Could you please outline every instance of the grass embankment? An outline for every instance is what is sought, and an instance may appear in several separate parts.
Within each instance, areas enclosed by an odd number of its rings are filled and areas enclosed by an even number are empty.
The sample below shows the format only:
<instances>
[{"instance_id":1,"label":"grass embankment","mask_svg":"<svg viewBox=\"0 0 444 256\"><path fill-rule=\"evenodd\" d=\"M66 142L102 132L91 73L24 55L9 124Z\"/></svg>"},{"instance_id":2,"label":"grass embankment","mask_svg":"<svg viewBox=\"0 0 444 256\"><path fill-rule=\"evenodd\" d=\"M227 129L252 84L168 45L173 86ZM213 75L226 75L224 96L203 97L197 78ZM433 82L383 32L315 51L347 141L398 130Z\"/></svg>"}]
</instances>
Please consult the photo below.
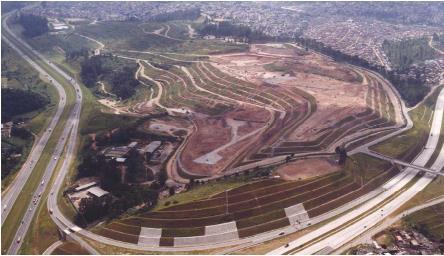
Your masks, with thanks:
<instances>
[{"instance_id":1,"label":"grass embankment","mask_svg":"<svg viewBox=\"0 0 444 256\"><path fill-rule=\"evenodd\" d=\"M73 241L69 241L65 242L56 248L53 252L52 255L89 255L89 252L82 247L77 243Z\"/></svg>"},{"instance_id":2,"label":"grass embankment","mask_svg":"<svg viewBox=\"0 0 444 256\"><path fill-rule=\"evenodd\" d=\"M408 161L418 154L427 140L430 130L433 117L433 113L436 101L442 86L441 86L421 104L416 108L410 111L409 114L413 122L413 127L409 130L384 142L371 147L371 149L383 154L396 158L400 158Z\"/></svg>"},{"instance_id":3,"label":"grass embankment","mask_svg":"<svg viewBox=\"0 0 444 256\"><path fill-rule=\"evenodd\" d=\"M405 217L403 221L405 225L412 227L418 230L425 235L433 238L437 240L444 239L444 202L436 205L428 207Z\"/></svg>"},{"instance_id":4,"label":"grass embankment","mask_svg":"<svg viewBox=\"0 0 444 256\"><path fill-rule=\"evenodd\" d=\"M239 178L228 178L225 180L214 182L210 182L206 184L202 185L197 185L193 188L186 192L174 195L170 197L159 200L157 206L152 211L160 210L172 205L177 205L186 203L210 197L219 193L244 185L249 182L247 178L237 177ZM172 204L175 200L179 204Z\"/></svg>"},{"instance_id":5,"label":"grass embankment","mask_svg":"<svg viewBox=\"0 0 444 256\"><path fill-rule=\"evenodd\" d=\"M29 195L33 193L39 184L45 170L48 162L51 161L52 153L64 128L64 124L68 117L71 109L73 107L75 98L75 93L68 81L67 81L57 73L52 70L47 64L36 56L28 49L24 47L8 34L4 34L7 38L20 47L21 50L30 57L55 79L61 83L66 92L66 105L59 122L56 126L47 144L42 152L42 154L27 182L24 186L2 227L2 252L6 252L13 238L23 216L31 200Z\"/></svg>"},{"instance_id":6,"label":"grass embankment","mask_svg":"<svg viewBox=\"0 0 444 256\"><path fill-rule=\"evenodd\" d=\"M2 60L8 65L2 65L2 87L13 88L25 90L29 90L44 96L49 99L49 103L43 108L17 116L16 118L22 118L26 120L25 127L34 134L41 135L45 130L51 119L55 112L58 99L58 95L56 89L50 85L46 78L40 77L38 72L36 71L25 61L8 45L2 41L3 48L2 51ZM30 140L24 140L14 136L8 139L3 138L1 142L23 148L20 159L17 164L13 167L8 175L2 179L1 184L2 192L6 189L15 177L19 169L25 162L30 152L35 141L34 137Z\"/></svg>"}]
</instances>

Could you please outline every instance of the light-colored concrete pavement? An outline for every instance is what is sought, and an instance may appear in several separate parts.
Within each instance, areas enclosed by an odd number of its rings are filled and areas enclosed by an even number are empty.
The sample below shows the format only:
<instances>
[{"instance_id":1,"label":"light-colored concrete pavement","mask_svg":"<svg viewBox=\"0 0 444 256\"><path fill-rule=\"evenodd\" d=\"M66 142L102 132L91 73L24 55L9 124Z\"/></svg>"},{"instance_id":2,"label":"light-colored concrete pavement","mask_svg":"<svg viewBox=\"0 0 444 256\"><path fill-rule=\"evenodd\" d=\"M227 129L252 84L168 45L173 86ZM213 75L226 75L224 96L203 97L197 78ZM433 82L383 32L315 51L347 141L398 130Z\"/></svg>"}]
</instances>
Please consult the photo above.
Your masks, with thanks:
<instances>
[{"instance_id":1,"label":"light-colored concrete pavement","mask_svg":"<svg viewBox=\"0 0 444 256\"><path fill-rule=\"evenodd\" d=\"M351 248L360 244L363 244L369 241L372 241L372 237L378 233L384 230L392 225L396 222L407 216L423 209L429 207L433 206L437 204L444 203L444 196L443 196L430 200L422 204L406 210L399 214L393 217L389 217L385 219L377 225L360 235L352 241L332 252L332 254L341 254L347 250Z\"/></svg>"},{"instance_id":2,"label":"light-colored concrete pavement","mask_svg":"<svg viewBox=\"0 0 444 256\"><path fill-rule=\"evenodd\" d=\"M55 249L59 246L63 244L63 242L59 240L55 242L48 247L43 253L43 255L51 255Z\"/></svg>"},{"instance_id":3,"label":"light-colored concrete pavement","mask_svg":"<svg viewBox=\"0 0 444 256\"><path fill-rule=\"evenodd\" d=\"M283 254L287 253L308 254L314 254L320 251L326 253L325 248L329 248L330 251L340 247L360 234L375 225L397 209L429 184L433 179L436 176L428 173L423 176L412 186L405 190L400 192L408 183L413 180L418 171L411 168L407 168L388 182L383 186L385 191L379 195L356 209L312 232L288 244L288 247L281 247L268 253L271 254ZM434 137L430 135L425 148L413 162L414 165L425 166L437 147L443 119L444 97L444 89L441 91L437 101L431 129L431 133L436 134ZM440 151L438 158L432 166L433 170L442 170L444 166L444 146ZM400 193L393 198L387 203L378 208L377 206L389 199L398 192ZM364 213L372 212L364 217L356 221ZM324 238L324 234L334 231L334 233ZM352 220L356 220L353 223L347 226Z\"/></svg>"},{"instance_id":4,"label":"light-colored concrete pavement","mask_svg":"<svg viewBox=\"0 0 444 256\"><path fill-rule=\"evenodd\" d=\"M444 176L444 173L441 173L437 171L439 170L434 170L430 168L427 168L422 166L418 166L414 164L408 163L404 161L399 160L379 153L371 150L361 152L363 153L376 158L387 161L393 164L397 164L402 166L405 167L410 167L410 168L439 175Z\"/></svg>"}]
</instances>

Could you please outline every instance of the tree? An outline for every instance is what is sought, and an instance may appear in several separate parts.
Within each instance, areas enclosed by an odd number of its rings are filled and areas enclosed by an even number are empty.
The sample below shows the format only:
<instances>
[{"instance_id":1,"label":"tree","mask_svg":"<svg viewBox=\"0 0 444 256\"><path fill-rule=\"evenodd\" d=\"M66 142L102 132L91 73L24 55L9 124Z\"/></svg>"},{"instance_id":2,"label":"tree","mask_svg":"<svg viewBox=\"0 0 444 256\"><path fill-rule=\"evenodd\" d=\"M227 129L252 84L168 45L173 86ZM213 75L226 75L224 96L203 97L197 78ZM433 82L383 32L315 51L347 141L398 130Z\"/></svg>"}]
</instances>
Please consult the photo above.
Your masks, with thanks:
<instances>
[{"instance_id":1,"label":"tree","mask_svg":"<svg viewBox=\"0 0 444 256\"><path fill-rule=\"evenodd\" d=\"M23 28L23 35L30 38L38 36L48 32L49 31L47 18L31 14L24 14L22 13L19 18L19 23Z\"/></svg>"},{"instance_id":2,"label":"tree","mask_svg":"<svg viewBox=\"0 0 444 256\"><path fill-rule=\"evenodd\" d=\"M169 190L169 195L172 196L175 194L175 188L174 187L170 187Z\"/></svg>"}]
</instances>

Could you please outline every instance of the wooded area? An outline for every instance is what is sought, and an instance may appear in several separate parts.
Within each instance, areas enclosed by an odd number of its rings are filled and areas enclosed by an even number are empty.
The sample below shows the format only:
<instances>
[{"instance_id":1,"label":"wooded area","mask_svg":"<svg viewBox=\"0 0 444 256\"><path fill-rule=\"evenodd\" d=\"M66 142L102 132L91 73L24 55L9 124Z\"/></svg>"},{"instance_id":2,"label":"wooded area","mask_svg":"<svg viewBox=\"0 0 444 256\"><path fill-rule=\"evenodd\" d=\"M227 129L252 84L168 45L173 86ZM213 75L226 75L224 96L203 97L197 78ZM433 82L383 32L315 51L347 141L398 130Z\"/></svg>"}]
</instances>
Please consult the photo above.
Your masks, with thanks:
<instances>
[{"instance_id":1,"label":"wooded area","mask_svg":"<svg viewBox=\"0 0 444 256\"><path fill-rule=\"evenodd\" d=\"M24 14L22 13L19 17L18 21L20 25L24 28L23 32L22 32L25 37L35 37L43 34L48 32L49 31L47 18L31 14Z\"/></svg>"},{"instance_id":2,"label":"wooded area","mask_svg":"<svg viewBox=\"0 0 444 256\"><path fill-rule=\"evenodd\" d=\"M1 88L1 115L2 123L10 120L15 116L36 110L43 107L50 102L48 99L37 93L31 91L27 91L19 89L5 88Z\"/></svg>"}]
</instances>

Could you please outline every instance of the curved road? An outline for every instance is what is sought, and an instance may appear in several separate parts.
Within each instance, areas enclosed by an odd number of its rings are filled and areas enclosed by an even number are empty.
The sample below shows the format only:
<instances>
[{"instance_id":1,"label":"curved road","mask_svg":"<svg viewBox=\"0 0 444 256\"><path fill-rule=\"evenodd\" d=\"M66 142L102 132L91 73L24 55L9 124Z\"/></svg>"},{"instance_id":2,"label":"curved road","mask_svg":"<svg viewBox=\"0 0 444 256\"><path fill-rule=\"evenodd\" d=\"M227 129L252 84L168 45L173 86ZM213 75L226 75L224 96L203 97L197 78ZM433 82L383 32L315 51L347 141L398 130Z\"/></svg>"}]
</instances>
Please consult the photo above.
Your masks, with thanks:
<instances>
[{"instance_id":1,"label":"curved road","mask_svg":"<svg viewBox=\"0 0 444 256\"><path fill-rule=\"evenodd\" d=\"M363 232L369 229L382 220L401 206L423 189L434 179L435 175L427 173L420 178L414 185L403 191L404 186L414 179L418 171L412 168L406 168L406 169L386 183L383 187L385 191L356 209L348 213L312 232L305 235L285 246L272 251L268 254L283 254L287 253L304 254L314 254L319 252L326 254L342 246ZM413 162L414 165L423 166L428 162L437 147L443 120L444 98L444 89L442 89L439 95L435 108L435 112L431 129L429 138L425 148ZM442 147L439 156L431 168L435 170L442 170L444 166L444 147ZM378 205L389 199L392 199L382 206ZM333 234L326 236L328 232L333 232ZM395 198L390 198L396 194ZM362 217L364 213L368 215Z\"/></svg>"}]
</instances>

